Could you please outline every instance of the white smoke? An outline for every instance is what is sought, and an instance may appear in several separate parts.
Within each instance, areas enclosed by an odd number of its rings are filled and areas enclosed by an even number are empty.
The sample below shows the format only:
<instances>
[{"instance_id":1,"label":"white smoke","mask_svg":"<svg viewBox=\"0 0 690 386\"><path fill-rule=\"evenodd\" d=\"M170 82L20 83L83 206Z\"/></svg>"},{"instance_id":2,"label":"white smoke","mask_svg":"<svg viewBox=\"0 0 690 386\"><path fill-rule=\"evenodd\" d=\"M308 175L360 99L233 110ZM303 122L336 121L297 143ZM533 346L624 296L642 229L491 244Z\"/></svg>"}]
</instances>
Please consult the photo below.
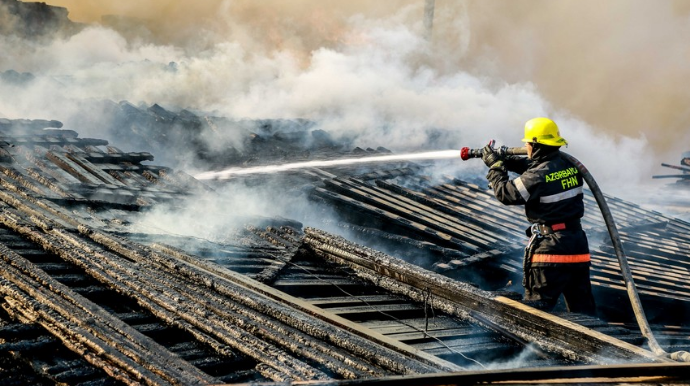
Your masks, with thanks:
<instances>
[{"instance_id":1,"label":"white smoke","mask_svg":"<svg viewBox=\"0 0 690 386\"><path fill-rule=\"evenodd\" d=\"M302 27L291 24L299 13L287 6L276 9L286 12L287 22L281 24L282 15L263 7L251 8L258 14L243 21L235 12L235 2L219 2L215 19L205 14L206 24L195 25L200 44L196 47L192 38L168 41L132 38L101 25L93 25L72 36L34 44L11 37L0 37L0 72L11 69L36 75L36 81L18 87L0 82L0 111L5 117L56 119L85 136L108 137L97 126L70 127L76 118L93 112L83 110L84 100L105 99L210 111L232 118L307 118L337 138L347 139L362 147L383 146L396 152L431 151L483 146L490 138L502 145L519 146L524 122L537 115L554 118L571 145L564 150L584 162L606 193L636 199L641 186L649 184L659 162L668 161L667 154L657 154L650 148L645 134L626 136L603 130L548 100L535 82L506 80L515 77L501 75L502 64L490 64L502 54L476 48L474 24L483 22L484 14L471 1L437 2L434 41L424 39L422 18L424 1L404 1L369 14L365 4L359 9L329 13L323 9L301 18ZM479 160L457 163L457 173L483 174L486 170ZM526 68L533 69L537 58L529 56L540 47L525 47L521 52ZM334 27L321 25L313 15L325 15ZM478 63L486 66L485 74L477 68ZM598 85L589 85L593 93Z\"/></svg>"},{"instance_id":2,"label":"white smoke","mask_svg":"<svg viewBox=\"0 0 690 386\"><path fill-rule=\"evenodd\" d=\"M180 236L191 236L213 242L237 244L237 236L246 224L255 224L257 220L270 218L303 219L309 215L309 208L305 205L301 196L289 193L280 185L273 183L260 188L242 184L236 184L224 188L217 192L200 193L187 200L174 202L169 205L158 205L139 217L131 226L132 232Z\"/></svg>"}]
</instances>

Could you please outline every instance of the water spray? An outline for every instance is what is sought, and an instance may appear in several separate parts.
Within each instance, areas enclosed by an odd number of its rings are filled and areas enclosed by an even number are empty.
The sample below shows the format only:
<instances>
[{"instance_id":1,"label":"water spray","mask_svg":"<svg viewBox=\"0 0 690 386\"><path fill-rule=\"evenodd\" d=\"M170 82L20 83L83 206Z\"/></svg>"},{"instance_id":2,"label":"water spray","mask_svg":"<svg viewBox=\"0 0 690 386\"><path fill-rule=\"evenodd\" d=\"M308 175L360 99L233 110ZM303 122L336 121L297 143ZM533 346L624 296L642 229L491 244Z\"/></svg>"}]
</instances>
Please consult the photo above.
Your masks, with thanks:
<instances>
[{"instance_id":1,"label":"water spray","mask_svg":"<svg viewBox=\"0 0 690 386\"><path fill-rule=\"evenodd\" d=\"M647 339L650 349L657 355L667 357L675 361L690 362L690 353L683 351L668 353L659 345L652 332L640 300L616 225L600 188L585 166L577 159L566 153L560 152L562 157L574 165L581 174L597 202L608 230L619 264L626 288L638 325L643 336ZM503 146L494 150L501 155L527 155L527 148L510 148ZM461 151L461 159L482 158L483 149L471 149L465 146ZM493 146L493 139L489 144Z\"/></svg>"},{"instance_id":2,"label":"water spray","mask_svg":"<svg viewBox=\"0 0 690 386\"><path fill-rule=\"evenodd\" d=\"M445 150L438 151L391 155L341 159L333 160L318 160L292 163L260 166L244 168L231 168L220 171L205 172L194 176L198 180L207 180L216 179L221 180L228 179L234 176L253 174L267 174L280 172L290 170L323 167L341 166L346 165L398 161L421 160L447 159L459 157L461 154L456 150Z\"/></svg>"}]
</instances>

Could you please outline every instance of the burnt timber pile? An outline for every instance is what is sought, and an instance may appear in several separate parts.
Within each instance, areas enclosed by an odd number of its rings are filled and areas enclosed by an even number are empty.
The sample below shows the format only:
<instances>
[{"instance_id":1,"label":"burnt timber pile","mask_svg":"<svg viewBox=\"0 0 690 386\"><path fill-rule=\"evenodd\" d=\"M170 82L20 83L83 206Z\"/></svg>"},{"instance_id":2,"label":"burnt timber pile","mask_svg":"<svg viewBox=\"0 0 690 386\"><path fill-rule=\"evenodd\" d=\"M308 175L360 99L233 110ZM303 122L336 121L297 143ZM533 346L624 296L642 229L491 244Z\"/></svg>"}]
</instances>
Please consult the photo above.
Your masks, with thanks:
<instances>
[{"instance_id":1,"label":"burnt timber pile","mask_svg":"<svg viewBox=\"0 0 690 386\"><path fill-rule=\"evenodd\" d=\"M18 0L0 0L0 18L3 22L0 26L0 34L13 34L21 37L40 38L57 33L73 33L80 28L80 24L72 22L68 17L68 12L67 8L47 5L45 2L22 2Z\"/></svg>"},{"instance_id":2,"label":"burnt timber pile","mask_svg":"<svg viewBox=\"0 0 690 386\"><path fill-rule=\"evenodd\" d=\"M102 112L103 116L96 122L109 137L118 139L120 145L147 151L156 154L158 160L165 164L177 163L181 160L189 160L199 167L208 170L219 169L229 165L255 165L259 163L272 163L290 159L311 157L318 153L342 153L347 151L346 144L336 142L324 130L312 129L314 123L307 120L297 119L291 120L275 119L253 120L235 120L202 112L191 111L184 109L177 111L158 105L133 104L127 101L96 100L84 103L85 109ZM87 115L76 119L76 124L89 127L95 123ZM170 63L164 70L175 72L176 63ZM238 134L228 136L228 132Z\"/></svg>"},{"instance_id":3,"label":"burnt timber pile","mask_svg":"<svg viewBox=\"0 0 690 386\"><path fill-rule=\"evenodd\" d=\"M679 164L675 165L664 163L661 164L662 167L670 168L674 170L679 171L680 174L668 175L656 175L652 178L676 178L676 184L687 187L690 180L690 151L684 152L681 156L681 160Z\"/></svg>"},{"instance_id":4,"label":"burnt timber pile","mask_svg":"<svg viewBox=\"0 0 690 386\"><path fill-rule=\"evenodd\" d=\"M294 181L287 188L309 195L313 205L342 211L341 217L320 220L332 233L288 219L250 219L223 244L176 235L135 232L129 225L137 214L237 181L203 184L183 172L147 164L155 159L149 152L127 152L110 145L107 140L84 138L55 121L5 120L0 123L0 374L3 384L30 385L196 385L288 382L292 384L467 384L554 379L606 378L608 383L633 383L653 379L669 383L690 381L688 365L653 355L631 320L612 248L603 238L603 224L588 196L585 224L593 247L593 280L601 306L600 319L559 312L547 314L522 305L517 300L524 225L519 210L500 206L484 188L451 177L439 184L427 181L419 164L399 163L373 168L312 169L272 178ZM662 345L668 351L690 350L688 269L690 245L689 224L608 196L627 249L644 304ZM350 156L387 152L381 148L351 151Z\"/></svg>"}]
</instances>

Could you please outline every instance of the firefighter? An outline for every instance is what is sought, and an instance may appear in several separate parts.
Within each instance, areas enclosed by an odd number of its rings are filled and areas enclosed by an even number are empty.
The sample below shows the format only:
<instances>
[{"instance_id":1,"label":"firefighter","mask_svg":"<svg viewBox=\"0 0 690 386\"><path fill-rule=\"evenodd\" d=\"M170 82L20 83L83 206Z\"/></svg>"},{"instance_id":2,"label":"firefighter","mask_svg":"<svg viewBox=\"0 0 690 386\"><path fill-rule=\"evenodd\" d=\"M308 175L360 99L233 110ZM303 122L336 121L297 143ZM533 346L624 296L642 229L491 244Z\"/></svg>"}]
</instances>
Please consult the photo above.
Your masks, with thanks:
<instances>
[{"instance_id":1,"label":"firefighter","mask_svg":"<svg viewBox=\"0 0 690 386\"><path fill-rule=\"evenodd\" d=\"M482 159L489 168L487 177L497 199L505 205L524 205L527 218L531 225L526 232L530 240L525 250L523 286L525 290L524 302L542 310L549 311L553 309L562 293L568 311L595 315L595 305L590 282L590 254L586 235L579 222L584 213L583 179L575 166L560 156L560 147L568 143L560 135L558 127L550 118L537 117L525 123L525 137L521 140L526 143L527 157L511 156L501 157L490 144L482 149ZM517 178L509 180L508 171L520 174Z\"/></svg>"}]
</instances>

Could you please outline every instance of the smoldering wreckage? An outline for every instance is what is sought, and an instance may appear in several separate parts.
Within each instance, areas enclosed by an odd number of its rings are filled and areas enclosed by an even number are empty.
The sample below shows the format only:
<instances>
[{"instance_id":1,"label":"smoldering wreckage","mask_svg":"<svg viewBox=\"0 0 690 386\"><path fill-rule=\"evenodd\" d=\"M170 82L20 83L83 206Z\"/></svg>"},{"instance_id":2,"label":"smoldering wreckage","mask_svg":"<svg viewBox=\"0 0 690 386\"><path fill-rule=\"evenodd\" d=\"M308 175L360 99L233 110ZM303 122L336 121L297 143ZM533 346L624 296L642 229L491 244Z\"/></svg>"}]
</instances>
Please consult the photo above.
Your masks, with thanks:
<instances>
[{"instance_id":1,"label":"smoldering wreckage","mask_svg":"<svg viewBox=\"0 0 690 386\"><path fill-rule=\"evenodd\" d=\"M374 166L300 170L275 176L267 175L203 183L182 172L146 163L155 160L149 152L125 152L100 139L82 138L56 121L1 120L2 246L2 375L8 384L203 384L277 382L320 384L462 384L553 379L605 378L610 382L635 382L656 377L666 383L687 381L687 364L652 350L634 320L614 250L592 193L587 194L588 215L582 224L599 244L593 246L593 282L599 303L599 318L562 312L544 313L519 303L518 286L522 272L523 224L519 209L501 206L485 188L451 177L443 184L429 185L422 164L403 162ZM620 233L656 341L667 354L688 350L688 292L686 287L690 224L612 197L606 198ZM307 194L315 207L329 207L342 213L339 222L331 223L352 236L348 239L286 219L251 219L221 244L194 238L131 230L136 214L232 183L269 183L272 178L294 194ZM246 153L235 154L245 165L266 160L280 149L294 149L312 129L302 123L261 121L247 137ZM304 159L382 154L386 149L339 149L320 132L310 148L281 155ZM160 123L159 114L177 115L156 105L137 113ZM395 252L387 255L366 245L375 245Z\"/></svg>"},{"instance_id":2,"label":"smoldering wreckage","mask_svg":"<svg viewBox=\"0 0 690 386\"><path fill-rule=\"evenodd\" d=\"M182 171L153 164L154 154L137 150L137 142L162 153L163 149L186 148L209 168L256 165L389 154L384 147L361 149L334 140L304 121L232 121L154 106L107 103L117 135L132 138L132 148L118 149L104 139L83 138L57 121L29 119L0 120L0 383L10 385L180 385L242 384L377 385L441 385L550 383L667 384L690 382L690 366L686 352L690 350L690 288L686 285L690 263L690 223L587 189L586 215L582 223L591 240L592 282L598 303L598 317L567 313L561 305L550 314L524 305L520 301L525 222L520 208L501 206L486 187L452 176L439 183L426 178L426 163L396 161L383 164L301 169L279 174L248 175L224 180L200 181ZM254 185L274 183L282 187L281 194L305 195L316 213L338 213L321 219L330 232L286 218L246 218L220 242L133 228L139 216L162 206L178 207L192 196L223 191L233 184ZM200 139L211 126L230 125L244 134L244 147L207 148ZM633 307L619 256L622 247L640 303ZM14 82L31 82L31 74L5 73ZM610 211L606 219L597 206L602 197ZM612 222L617 238L610 237Z\"/></svg>"}]
</instances>

